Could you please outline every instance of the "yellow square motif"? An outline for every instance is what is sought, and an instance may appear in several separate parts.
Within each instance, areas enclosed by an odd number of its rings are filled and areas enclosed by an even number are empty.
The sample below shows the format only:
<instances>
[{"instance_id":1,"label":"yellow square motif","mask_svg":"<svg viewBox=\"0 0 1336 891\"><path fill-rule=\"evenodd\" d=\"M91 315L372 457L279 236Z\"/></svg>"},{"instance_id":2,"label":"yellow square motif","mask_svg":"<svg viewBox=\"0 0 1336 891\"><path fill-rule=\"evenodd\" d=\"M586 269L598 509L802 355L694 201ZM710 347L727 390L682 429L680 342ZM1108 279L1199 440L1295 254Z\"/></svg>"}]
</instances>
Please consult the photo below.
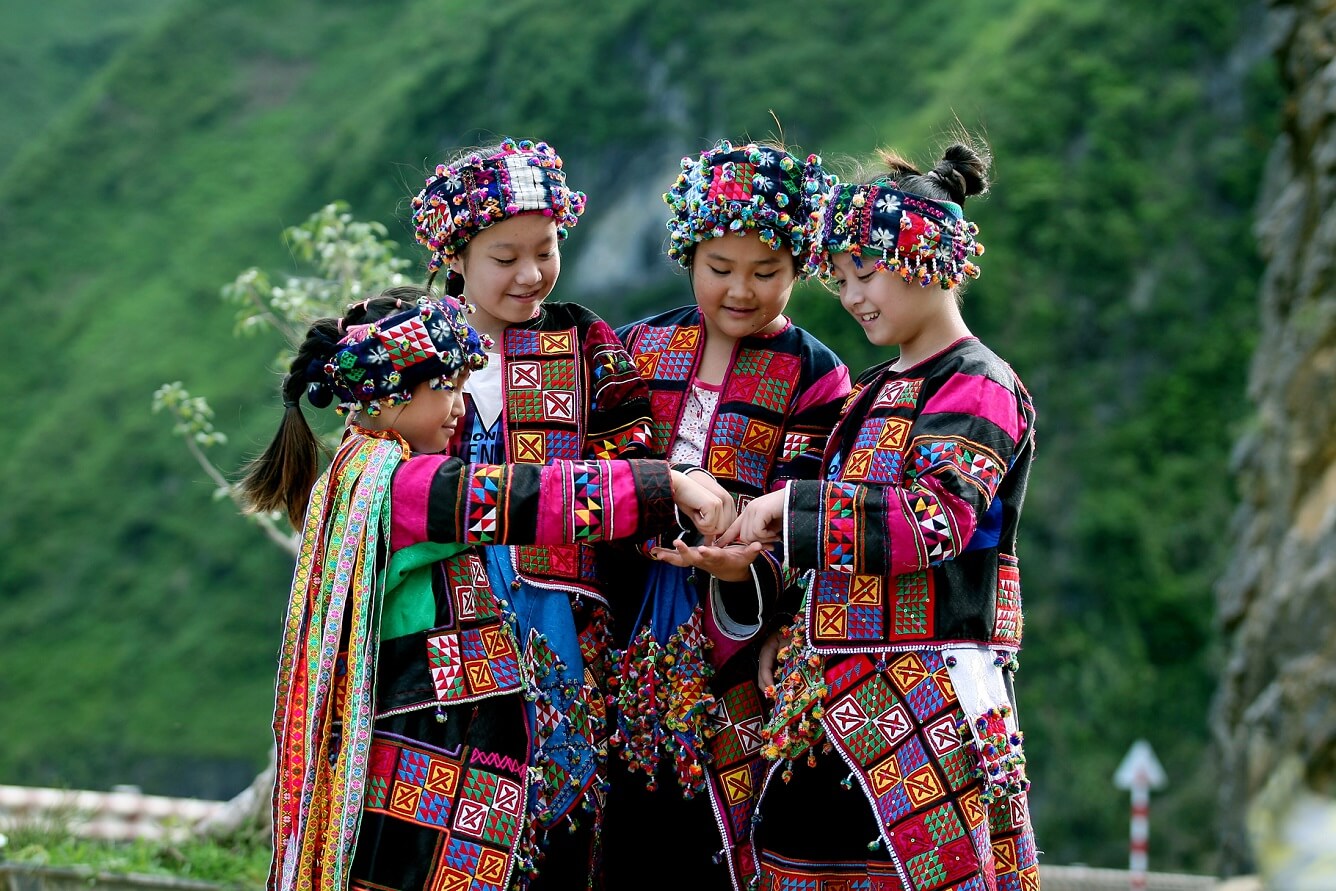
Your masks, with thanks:
<instances>
[{"instance_id":1,"label":"yellow square motif","mask_svg":"<svg viewBox=\"0 0 1336 891\"><path fill-rule=\"evenodd\" d=\"M846 612L843 606L837 605L823 605L817 607L816 622L816 637L819 639L844 637L846 632Z\"/></svg>"},{"instance_id":2,"label":"yellow square motif","mask_svg":"<svg viewBox=\"0 0 1336 891\"><path fill-rule=\"evenodd\" d=\"M459 766L452 763L433 760L429 763L427 778L424 786L425 790L449 796L454 794L459 775Z\"/></svg>"},{"instance_id":3,"label":"yellow square motif","mask_svg":"<svg viewBox=\"0 0 1336 891\"><path fill-rule=\"evenodd\" d=\"M726 801L730 808L747 800L753 794L751 770L746 765L723 773L720 777Z\"/></svg>"},{"instance_id":4,"label":"yellow square motif","mask_svg":"<svg viewBox=\"0 0 1336 891\"><path fill-rule=\"evenodd\" d=\"M695 351L699 336L699 327L677 328L669 341L668 350Z\"/></svg>"},{"instance_id":5,"label":"yellow square motif","mask_svg":"<svg viewBox=\"0 0 1336 891\"><path fill-rule=\"evenodd\" d=\"M514 456L516 463L546 463L545 454L545 437L541 432L527 431L521 431L513 434Z\"/></svg>"},{"instance_id":6,"label":"yellow square motif","mask_svg":"<svg viewBox=\"0 0 1336 891\"><path fill-rule=\"evenodd\" d=\"M937 775L930 765L924 765L904 779L904 787L913 806L917 808L943 798L945 794Z\"/></svg>"},{"instance_id":7,"label":"yellow square motif","mask_svg":"<svg viewBox=\"0 0 1336 891\"><path fill-rule=\"evenodd\" d=\"M866 481L873 451L869 449L854 449L850 454L844 470L844 478L853 481Z\"/></svg>"},{"instance_id":8,"label":"yellow square motif","mask_svg":"<svg viewBox=\"0 0 1336 891\"><path fill-rule=\"evenodd\" d=\"M911 426L911 422L903 418L887 418L877 441L877 448L899 451L904 447L907 434Z\"/></svg>"},{"instance_id":9,"label":"yellow square motif","mask_svg":"<svg viewBox=\"0 0 1336 891\"><path fill-rule=\"evenodd\" d=\"M551 332L539 334L539 346L541 354L571 353L572 349L572 337L570 332Z\"/></svg>"},{"instance_id":10,"label":"yellow square motif","mask_svg":"<svg viewBox=\"0 0 1336 891\"><path fill-rule=\"evenodd\" d=\"M873 767L868 773L874 794L878 796L884 795L903 779L894 753L879 764Z\"/></svg>"},{"instance_id":11,"label":"yellow square motif","mask_svg":"<svg viewBox=\"0 0 1336 891\"><path fill-rule=\"evenodd\" d=\"M851 586L849 601L850 605L876 605L882 602L883 581L882 577L871 575L854 575Z\"/></svg>"}]
</instances>

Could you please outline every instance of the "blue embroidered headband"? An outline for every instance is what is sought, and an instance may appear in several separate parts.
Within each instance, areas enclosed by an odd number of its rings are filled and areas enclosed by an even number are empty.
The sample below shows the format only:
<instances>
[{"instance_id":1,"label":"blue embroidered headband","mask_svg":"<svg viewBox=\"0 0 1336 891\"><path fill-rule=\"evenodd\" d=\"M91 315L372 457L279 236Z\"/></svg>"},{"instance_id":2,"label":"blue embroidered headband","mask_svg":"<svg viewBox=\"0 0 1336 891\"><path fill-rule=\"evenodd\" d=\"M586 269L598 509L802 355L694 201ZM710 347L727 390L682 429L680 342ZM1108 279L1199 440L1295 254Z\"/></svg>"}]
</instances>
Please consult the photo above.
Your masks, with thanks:
<instances>
[{"instance_id":1,"label":"blue embroidered headband","mask_svg":"<svg viewBox=\"0 0 1336 891\"><path fill-rule=\"evenodd\" d=\"M308 400L317 407L324 407L337 397L339 413L364 408L373 416L382 408L409 402L413 388L425 380L437 389L445 386L463 367L482 368L487 362L485 347L487 339L468 325L464 311L451 297L438 301L424 296L408 309L369 324L350 326L329 360L322 366L314 363L307 376L313 379L307 390Z\"/></svg>"},{"instance_id":2,"label":"blue embroidered headband","mask_svg":"<svg viewBox=\"0 0 1336 891\"><path fill-rule=\"evenodd\" d=\"M505 139L496 153L485 156L476 152L451 165L438 165L422 191L411 201L416 240L431 250L430 272L453 260L475 235L498 222L522 213L539 212L554 219L559 237L564 239L585 209L586 194L568 189L561 159L547 143Z\"/></svg>"},{"instance_id":3,"label":"blue embroidered headband","mask_svg":"<svg viewBox=\"0 0 1336 891\"><path fill-rule=\"evenodd\" d=\"M964 218L961 206L949 201L939 201L901 191L894 182L880 181L869 184L840 184L829 191L808 263L821 276L830 276L832 254L851 252L860 268L862 257L876 256L876 270L894 269L906 280L927 287L935 283L948 290L957 287L967 278L978 278L980 268L970 259L984 253L984 246L977 241L978 227Z\"/></svg>"},{"instance_id":4,"label":"blue embroidered headband","mask_svg":"<svg viewBox=\"0 0 1336 891\"><path fill-rule=\"evenodd\" d=\"M786 246L795 257L806 253L816 224L815 215L822 194L834 184L834 178L823 169L818 155L809 155L805 164L783 150L752 144L735 147L725 139L695 158L683 157L679 177L663 198L673 213L666 225L669 232L668 257L688 267L693 247L703 241L732 232L756 231L766 245L777 251Z\"/></svg>"}]
</instances>

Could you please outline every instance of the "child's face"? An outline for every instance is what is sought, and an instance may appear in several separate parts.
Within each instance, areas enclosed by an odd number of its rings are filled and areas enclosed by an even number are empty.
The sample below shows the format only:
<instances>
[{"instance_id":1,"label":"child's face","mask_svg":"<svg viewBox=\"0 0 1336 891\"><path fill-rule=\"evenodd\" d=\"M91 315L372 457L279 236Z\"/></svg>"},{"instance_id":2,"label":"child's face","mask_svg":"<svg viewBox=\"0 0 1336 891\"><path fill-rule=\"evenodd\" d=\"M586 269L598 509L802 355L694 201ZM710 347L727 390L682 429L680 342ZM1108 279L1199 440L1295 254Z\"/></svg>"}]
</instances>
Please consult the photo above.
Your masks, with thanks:
<instances>
[{"instance_id":1,"label":"child's face","mask_svg":"<svg viewBox=\"0 0 1336 891\"><path fill-rule=\"evenodd\" d=\"M927 288L905 281L894 270L876 271L873 259L865 259L861 268L856 266L850 253L840 253L833 257L833 276L838 285L841 304L860 326L871 343L881 346L910 344L931 328L942 313L948 293L935 287Z\"/></svg>"},{"instance_id":2,"label":"child's face","mask_svg":"<svg viewBox=\"0 0 1336 891\"><path fill-rule=\"evenodd\" d=\"M468 321L483 332L494 334L509 325L521 323L533 317L554 286L560 272L560 259L556 225L551 218L535 213L508 218L482 231L474 237L460 258L452 262L452 268L464 277L464 296L478 308L475 316Z\"/></svg>"},{"instance_id":3,"label":"child's face","mask_svg":"<svg viewBox=\"0 0 1336 891\"><path fill-rule=\"evenodd\" d=\"M696 246L691 268L692 286L710 335L736 339L755 333L779 329L784 323L780 318L789 300L796 277L793 259L787 252L773 250L765 244L755 232L748 231L741 235L728 234L706 240Z\"/></svg>"},{"instance_id":4,"label":"child's face","mask_svg":"<svg viewBox=\"0 0 1336 891\"><path fill-rule=\"evenodd\" d=\"M414 452L432 454L445 451L465 411L463 385L469 373L465 370L457 374L451 381L452 387L434 389L429 381L420 382L413 391L412 398L393 419L390 424L409 445Z\"/></svg>"}]
</instances>

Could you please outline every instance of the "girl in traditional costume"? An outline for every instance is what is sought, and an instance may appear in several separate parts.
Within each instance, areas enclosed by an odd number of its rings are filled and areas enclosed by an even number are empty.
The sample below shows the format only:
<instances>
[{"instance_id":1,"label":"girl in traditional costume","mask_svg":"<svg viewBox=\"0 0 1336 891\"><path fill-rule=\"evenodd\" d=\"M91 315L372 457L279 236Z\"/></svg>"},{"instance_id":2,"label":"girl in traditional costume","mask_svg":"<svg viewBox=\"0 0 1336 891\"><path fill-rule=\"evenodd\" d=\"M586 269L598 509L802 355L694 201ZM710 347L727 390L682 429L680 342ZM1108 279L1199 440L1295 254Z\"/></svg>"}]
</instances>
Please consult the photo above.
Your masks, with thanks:
<instances>
[{"instance_id":1,"label":"girl in traditional costume","mask_svg":"<svg viewBox=\"0 0 1336 891\"><path fill-rule=\"evenodd\" d=\"M473 374L464 388L467 410L450 451L470 461L543 464L555 460L649 457L650 421L648 391L611 327L578 304L548 301L561 269L559 245L585 208L585 195L568 187L561 157L547 144L507 139L489 149L472 151L436 168L412 203L417 239L431 251L429 282L444 269L447 291L467 303L471 324L496 343L486 366ZM606 554L584 540L561 547L488 547L479 555L495 585L513 606L523 651L531 664L539 695L529 708L529 730L534 738L531 764L537 777L530 802L534 834L525 859L541 858L535 887L580 888L591 882L599 852L608 734L606 704L610 641Z\"/></svg>"},{"instance_id":2,"label":"girl in traditional costume","mask_svg":"<svg viewBox=\"0 0 1336 891\"><path fill-rule=\"evenodd\" d=\"M695 303L627 326L618 332L650 389L655 453L702 466L742 504L792 478L816 478L820 453L850 384L847 370L834 353L784 315L796 279L803 275L818 197L832 184L816 155L803 161L775 146L722 142L696 157L683 158L680 176L664 198L671 208L669 256L688 270ZM610 760L611 786L605 864L608 888L688 887L702 891L744 887L755 869L747 838L763 771L761 748L762 703L755 683L757 651L764 625L778 613L781 594L795 581L760 547L721 549L679 541L654 549L655 562L642 561L619 578L639 579L639 603L618 613L619 643L625 649L617 694L616 754ZM645 846L671 839L672 854L646 869Z\"/></svg>"},{"instance_id":3,"label":"girl in traditional costume","mask_svg":"<svg viewBox=\"0 0 1336 891\"><path fill-rule=\"evenodd\" d=\"M776 708L765 729L766 757L773 761L753 831L764 889L811 887L837 881L856 887L909 891L1038 889L1040 881L1026 799L1025 758L1010 689L1022 627L1016 531L1034 451L1035 408L1013 370L971 334L960 315L959 294L965 278L976 276L977 228L963 217L962 203L987 188L987 160L972 148L954 144L926 175L896 155L885 155L888 170L863 184L837 186L824 209L812 260L838 287L841 303L874 344L899 347L899 356L860 375L826 448L824 480L798 480L751 502L721 541L773 542L787 566L813 573L802 615L762 656L762 674Z\"/></svg>"},{"instance_id":4,"label":"girl in traditional costume","mask_svg":"<svg viewBox=\"0 0 1336 891\"><path fill-rule=\"evenodd\" d=\"M506 888L514 878L528 824L533 745L526 716L529 699L537 696L537 672L524 648L510 591L494 578L479 544L557 544L643 536L674 526L674 500L706 530L734 514L731 502L659 461L559 461L547 465L473 463L441 454L464 416L461 386L486 360L482 341L457 304L433 300L423 289L400 288L312 325L283 383L284 420L270 448L249 467L242 487L255 510L284 509L303 532L280 658L274 725L279 758L274 804L274 860L268 887L279 889L383 889ZM303 395L317 408L337 401L350 423L328 469L317 475L318 444L298 405Z\"/></svg>"}]
</instances>

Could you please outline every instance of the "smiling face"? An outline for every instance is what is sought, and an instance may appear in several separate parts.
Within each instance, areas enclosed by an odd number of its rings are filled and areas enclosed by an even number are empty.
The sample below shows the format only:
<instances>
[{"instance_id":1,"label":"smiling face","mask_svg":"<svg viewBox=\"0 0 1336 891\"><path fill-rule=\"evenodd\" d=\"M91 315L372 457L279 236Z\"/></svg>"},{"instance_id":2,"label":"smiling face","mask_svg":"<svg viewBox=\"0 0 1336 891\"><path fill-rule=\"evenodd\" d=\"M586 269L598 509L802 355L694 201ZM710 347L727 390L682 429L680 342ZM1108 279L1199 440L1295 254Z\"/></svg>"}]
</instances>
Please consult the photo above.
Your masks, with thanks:
<instances>
[{"instance_id":1,"label":"smiling face","mask_svg":"<svg viewBox=\"0 0 1336 891\"><path fill-rule=\"evenodd\" d=\"M441 386L440 382L423 381L414 388L411 400L403 405L398 413L382 412L381 418L389 415L383 423L400 434L414 452L428 454L444 452L465 412L463 385L469 373L465 369L451 379L448 386Z\"/></svg>"},{"instance_id":2,"label":"smiling face","mask_svg":"<svg viewBox=\"0 0 1336 891\"><path fill-rule=\"evenodd\" d=\"M729 234L709 239L696 246L691 266L691 280L696 299L704 317L708 336L733 341L752 334L778 330L786 324L782 314L790 298L796 275L793 257L786 252L773 250L762 241L757 233L749 231L741 235Z\"/></svg>"},{"instance_id":3,"label":"smiling face","mask_svg":"<svg viewBox=\"0 0 1336 891\"><path fill-rule=\"evenodd\" d=\"M483 230L474 237L460 257L452 262L451 268L463 277L465 298L477 308L469 320L472 326L497 340L507 326L527 321L537 313L542 302L551 292L560 272L557 228L552 218L536 213L526 213L502 221Z\"/></svg>"},{"instance_id":4,"label":"smiling face","mask_svg":"<svg viewBox=\"0 0 1336 891\"><path fill-rule=\"evenodd\" d=\"M871 343L882 346L899 346L904 356L930 355L960 335L954 324L959 318L952 292L907 282L891 270L877 271L872 260L865 260L860 269L850 253L839 253L832 258L833 277L838 285L841 304L860 326Z\"/></svg>"}]
</instances>

